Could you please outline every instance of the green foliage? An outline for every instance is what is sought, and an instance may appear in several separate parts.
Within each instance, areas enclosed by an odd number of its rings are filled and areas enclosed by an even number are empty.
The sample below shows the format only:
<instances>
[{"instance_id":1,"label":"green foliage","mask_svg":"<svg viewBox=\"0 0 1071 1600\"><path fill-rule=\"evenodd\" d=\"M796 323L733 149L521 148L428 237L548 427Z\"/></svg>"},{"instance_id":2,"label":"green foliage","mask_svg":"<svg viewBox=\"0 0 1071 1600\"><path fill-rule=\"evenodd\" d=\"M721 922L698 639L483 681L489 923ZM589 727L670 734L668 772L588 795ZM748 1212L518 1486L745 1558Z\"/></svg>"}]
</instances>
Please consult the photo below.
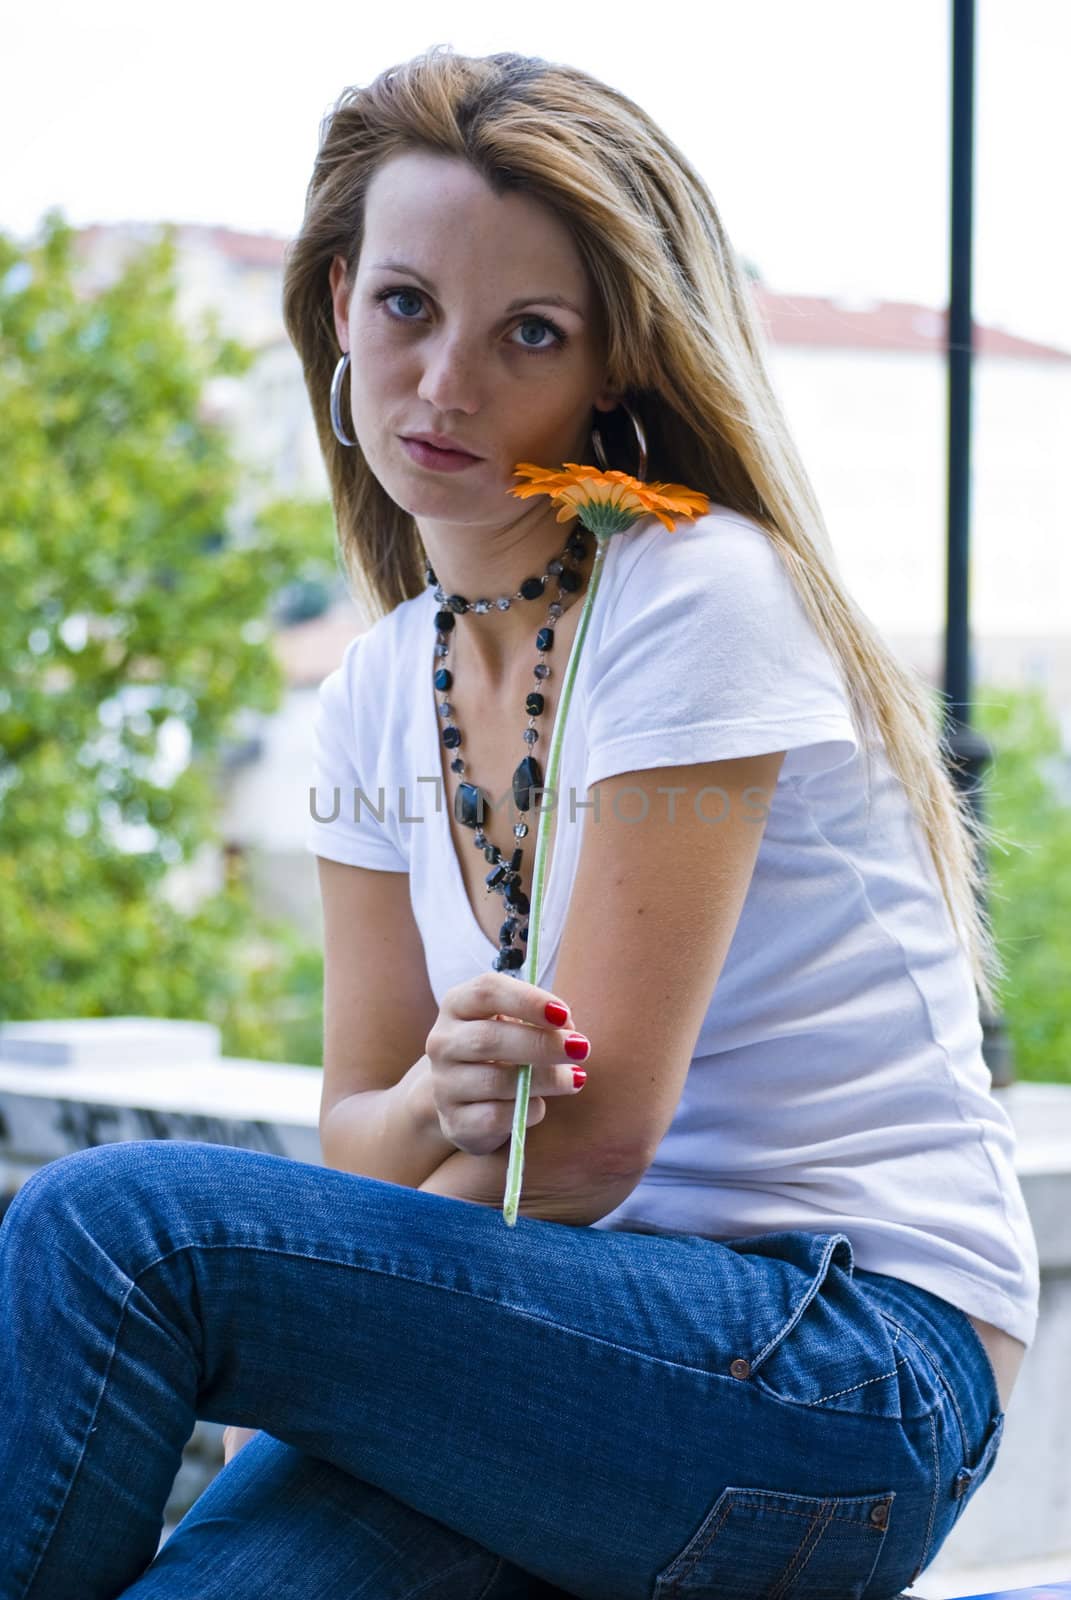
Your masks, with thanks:
<instances>
[{"instance_id":1,"label":"green foliage","mask_svg":"<svg viewBox=\"0 0 1071 1600\"><path fill-rule=\"evenodd\" d=\"M988 907L1008 975L999 997L1011 1047L1015 1077L1025 1080L1071 1082L1071 822L1071 763L1062 748L1060 732L1040 689L1015 690L989 685L977 691L974 723L992 744L995 756L984 777L985 818L1000 837L988 855Z\"/></svg>"},{"instance_id":2,"label":"green foliage","mask_svg":"<svg viewBox=\"0 0 1071 1600\"><path fill-rule=\"evenodd\" d=\"M0 1019L143 1014L219 1021L226 1052L287 1059L265 1024L297 990L306 995L319 959L279 926L266 929L239 885L228 884L188 915L171 903L163 886L168 873L217 839L220 747L240 736L240 712L275 710L285 686L270 640L272 601L287 584L335 582L330 507L282 500L234 522L245 479L223 432L204 415L202 392L209 378L246 372L253 355L218 332L211 317L193 334L178 319L172 234L132 256L113 283L95 292L85 286L72 229L52 211L29 246L0 234L0 582ZM316 1050L289 1019L287 1039L318 1061ZM260 941L255 961L247 949L252 929ZM169 761L161 734L179 741Z\"/></svg>"}]
</instances>

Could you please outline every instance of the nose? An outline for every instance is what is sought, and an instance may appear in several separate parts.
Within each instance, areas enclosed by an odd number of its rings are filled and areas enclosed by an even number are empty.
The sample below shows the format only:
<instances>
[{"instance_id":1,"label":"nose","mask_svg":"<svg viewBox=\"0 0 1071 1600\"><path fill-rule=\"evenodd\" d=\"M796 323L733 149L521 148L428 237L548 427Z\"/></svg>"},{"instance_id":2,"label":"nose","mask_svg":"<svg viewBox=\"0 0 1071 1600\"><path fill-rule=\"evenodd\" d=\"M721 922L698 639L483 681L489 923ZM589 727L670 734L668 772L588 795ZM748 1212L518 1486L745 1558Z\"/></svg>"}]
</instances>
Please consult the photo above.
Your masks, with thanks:
<instances>
[{"instance_id":1,"label":"nose","mask_svg":"<svg viewBox=\"0 0 1071 1600\"><path fill-rule=\"evenodd\" d=\"M478 357L462 339L445 337L426 346L424 370L418 388L418 395L434 411L444 416L453 411L471 414L479 409L481 402L481 380Z\"/></svg>"}]
</instances>

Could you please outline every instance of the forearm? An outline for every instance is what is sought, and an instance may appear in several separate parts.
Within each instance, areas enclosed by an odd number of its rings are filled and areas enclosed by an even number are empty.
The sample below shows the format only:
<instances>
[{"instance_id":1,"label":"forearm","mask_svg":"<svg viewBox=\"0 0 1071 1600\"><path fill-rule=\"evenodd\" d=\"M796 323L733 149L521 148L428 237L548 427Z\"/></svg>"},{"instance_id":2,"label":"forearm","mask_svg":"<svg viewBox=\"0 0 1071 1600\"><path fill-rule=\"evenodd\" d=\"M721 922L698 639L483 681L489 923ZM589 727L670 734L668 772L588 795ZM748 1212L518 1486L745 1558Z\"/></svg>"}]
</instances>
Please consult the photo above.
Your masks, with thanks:
<instances>
[{"instance_id":1,"label":"forearm","mask_svg":"<svg viewBox=\"0 0 1071 1600\"><path fill-rule=\"evenodd\" d=\"M337 1102L320 1124L321 1151L324 1165L417 1189L452 1155L462 1154L442 1132L430 1091L430 1064L426 1055L421 1057L398 1083L387 1089L363 1091Z\"/></svg>"},{"instance_id":2,"label":"forearm","mask_svg":"<svg viewBox=\"0 0 1071 1600\"><path fill-rule=\"evenodd\" d=\"M640 1174L599 1175L589 1168L568 1184L559 1173L541 1175L538 1164L526 1159L518 1208L519 1215L575 1226L589 1226L623 1203L639 1181ZM510 1148L509 1144L487 1155L475 1155L456 1149L418 1187L422 1190L502 1210L505 1195Z\"/></svg>"}]
</instances>

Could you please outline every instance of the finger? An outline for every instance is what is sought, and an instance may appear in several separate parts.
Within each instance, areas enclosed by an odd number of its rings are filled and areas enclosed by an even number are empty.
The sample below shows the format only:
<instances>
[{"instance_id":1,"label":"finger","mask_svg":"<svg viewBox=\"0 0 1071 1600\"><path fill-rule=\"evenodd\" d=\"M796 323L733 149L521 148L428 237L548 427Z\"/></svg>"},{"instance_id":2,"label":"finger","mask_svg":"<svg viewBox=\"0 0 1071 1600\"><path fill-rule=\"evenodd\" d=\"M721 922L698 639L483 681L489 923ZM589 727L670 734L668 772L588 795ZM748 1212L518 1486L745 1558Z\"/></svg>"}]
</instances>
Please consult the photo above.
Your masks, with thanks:
<instances>
[{"instance_id":1,"label":"finger","mask_svg":"<svg viewBox=\"0 0 1071 1600\"><path fill-rule=\"evenodd\" d=\"M521 1066L509 1063L470 1063L467 1067L455 1069L451 1074L449 1103L455 1115L466 1107L493 1102L515 1104ZM559 1096L579 1093L586 1081L585 1069L558 1064L533 1067L529 1088L529 1100L538 1096Z\"/></svg>"},{"instance_id":2,"label":"finger","mask_svg":"<svg viewBox=\"0 0 1071 1600\"><path fill-rule=\"evenodd\" d=\"M444 999L457 1019L462 1021L504 1015L536 1027L573 1027L570 1004L551 991L512 976L490 971L475 976L452 988Z\"/></svg>"},{"instance_id":3,"label":"finger","mask_svg":"<svg viewBox=\"0 0 1071 1600\"><path fill-rule=\"evenodd\" d=\"M532 1066L534 1070L559 1064L586 1065L591 1054L591 1043L586 1036L571 1028L534 1027L507 1017L476 1019L460 1032L467 1061L493 1065Z\"/></svg>"}]
</instances>

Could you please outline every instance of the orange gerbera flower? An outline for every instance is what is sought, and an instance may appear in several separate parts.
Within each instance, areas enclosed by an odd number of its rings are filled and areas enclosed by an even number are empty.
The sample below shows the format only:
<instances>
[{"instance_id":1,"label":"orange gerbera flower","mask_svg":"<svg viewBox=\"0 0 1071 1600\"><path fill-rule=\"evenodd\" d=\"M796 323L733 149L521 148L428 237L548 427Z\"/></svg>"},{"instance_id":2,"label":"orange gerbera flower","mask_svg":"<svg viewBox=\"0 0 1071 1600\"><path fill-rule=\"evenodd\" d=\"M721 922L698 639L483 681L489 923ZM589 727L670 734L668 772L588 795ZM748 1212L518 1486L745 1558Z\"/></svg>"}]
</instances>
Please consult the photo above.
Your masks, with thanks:
<instances>
[{"instance_id":1,"label":"orange gerbera flower","mask_svg":"<svg viewBox=\"0 0 1071 1600\"><path fill-rule=\"evenodd\" d=\"M514 467L515 475L529 478L529 482L511 488L508 492L519 498L545 493L559 505L558 523L579 516L581 523L601 539L626 529L641 516L654 514L669 531L675 531L675 517L692 518L709 510L709 496L680 484L660 482L649 483L617 470L604 471L589 465L567 462L559 469L542 468L533 463L521 462Z\"/></svg>"}]
</instances>

